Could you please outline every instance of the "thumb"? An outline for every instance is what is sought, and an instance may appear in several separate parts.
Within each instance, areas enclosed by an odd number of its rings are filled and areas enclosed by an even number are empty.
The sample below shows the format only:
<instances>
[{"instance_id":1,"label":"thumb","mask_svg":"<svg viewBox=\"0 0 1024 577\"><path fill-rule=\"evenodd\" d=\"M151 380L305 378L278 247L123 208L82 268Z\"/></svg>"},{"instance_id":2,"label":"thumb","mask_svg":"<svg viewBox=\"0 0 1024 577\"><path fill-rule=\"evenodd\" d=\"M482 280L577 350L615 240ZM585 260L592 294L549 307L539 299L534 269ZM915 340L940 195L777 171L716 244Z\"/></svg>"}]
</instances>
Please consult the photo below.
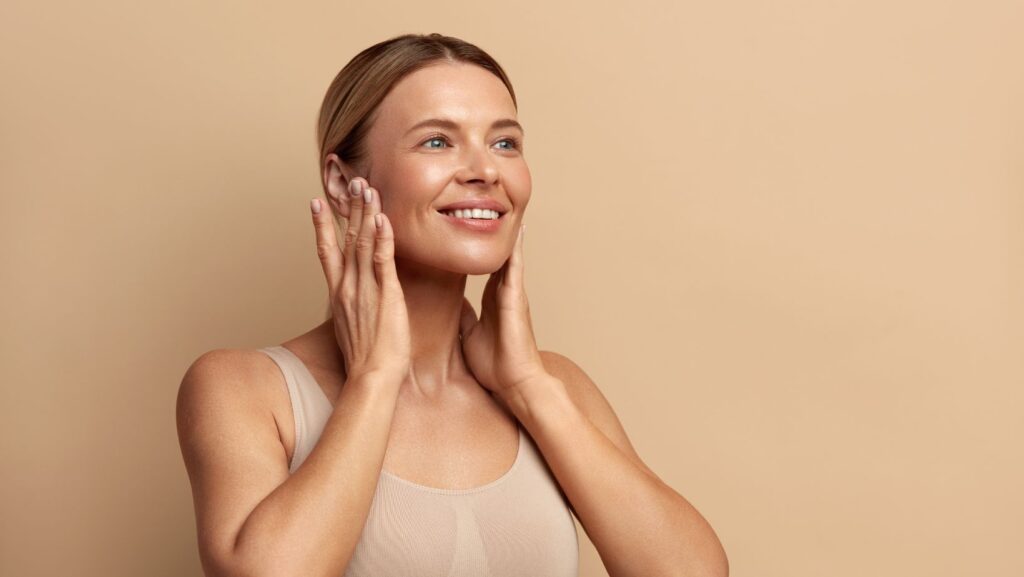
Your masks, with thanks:
<instances>
[{"instance_id":1,"label":"thumb","mask_svg":"<svg viewBox=\"0 0 1024 577\"><path fill-rule=\"evenodd\" d=\"M460 319L459 333L461 337L469 332L473 326L477 323L477 317L474 308L465 296L464 297L462 303L462 309Z\"/></svg>"}]
</instances>

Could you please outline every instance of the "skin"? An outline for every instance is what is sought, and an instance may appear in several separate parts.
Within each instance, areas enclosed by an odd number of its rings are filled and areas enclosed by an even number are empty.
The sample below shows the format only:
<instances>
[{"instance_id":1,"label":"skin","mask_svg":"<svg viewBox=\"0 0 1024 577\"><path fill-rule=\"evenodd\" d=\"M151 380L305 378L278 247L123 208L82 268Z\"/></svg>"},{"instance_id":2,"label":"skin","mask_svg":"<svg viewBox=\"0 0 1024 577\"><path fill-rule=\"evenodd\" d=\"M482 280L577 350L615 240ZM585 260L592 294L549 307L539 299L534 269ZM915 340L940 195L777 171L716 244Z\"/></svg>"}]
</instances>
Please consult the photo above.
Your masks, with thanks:
<instances>
[{"instance_id":1,"label":"skin","mask_svg":"<svg viewBox=\"0 0 1024 577\"><path fill-rule=\"evenodd\" d=\"M212 567L232 567L313 574L337 574L356 542L381 467L404 479L432 487L465 488L486 484L507 472L518 450L517 420L533 439L612 577L728 575L728 562L713 529L689 502L652 472L638 456L610 405L581 367L560 354L537 350L524 287L524 235L520 227L530 196L530 174L521 149L510 149L508 138L522 139L522 132L513 128L491 129L493 121L517 116L505 85L489 72L472 65L444 63L422 69L400 80L380 105L378 121L369 130L366 165L350 166L331 154L323 174L329 200L313 218L319 243L338 249L328 218L353 215L361 240L376 239L384 253L394 240L394 278L399 280L407 310L411 343L408 367L380 373L401 380L397 389L380 382L361 382L358 363L349 382L332 319L282 344L298 356L336 407L315 449L292 476L286 471L296 443L290 401L274 362L261 353L214 351L193 364L184 380L178 402L179 434L194 490L206 564ZM493 234L466 231L447 222L435 209L458 200L483 196L494 198L510 209L500 231ZM463 295L467 274L489 274L479 317ZM352 180L369 182L372 200L365 210L387 216L379 231L363 213L363 200L347 193ZM454 119L458 128L424 128L405 134L419 120L438 117ZM268 435L267 405L278 434ZM429 140L440 132L445 141Z\"/></svg>"},{"instance_id":2,"label":"skin","mask_svg":"<svg viewBox=\"0 0 1024 577\"><path fill-rule=\"evenodd\" d=\"M384 469L412 482L439 487L468 487L481 485L504 474L518 451L516 420L497 391L501 387L484 358L495 355L492 343L499 340L492 323L483 326L464 297L467 275L492 274L491 285L501 279L517 245L518 232L531 196L531 176L522 148L524 133L519 127L491 128L496 120L517 118L516 108L506 87L495 75L479 67L460 63L441 63L416 71L399 81L380 104L377 117L366 137L366 161L352 166L333 154L327 156L323 177L332 212L349 219L353 203L348 184L354 179L368 183L393 231L395 242L395 266L407 307L411 342L410 367L400 385ZM282 344L294 352L306 364L330 400L336 398L346 379L345 364L333 330L332 318L308 332ZM490 197L509 209L497 234L468 232L452 226L436 209L469 197ZM289 458L294 449L293 421L287 398L280 397L275 413ZM525 346L526 367L544 371L531 330ZM427 126L409 131L412 126L431 117L456 121L458 128ZM477 376L468 366L465 352L470 341L479 358ZM465 349L459 335L464 331L469 335ZM504 355L514 359L525 356L517 353ZM485 321L491 316L486 308L482 313Z\"/></svg>"},{"instance_id":3,"label":"skin","mask_svg":"<svg viewBox=\"0 0 1024 577\"><path fill-rule=\"evenodd\" d=\"M349 166L333 154L328 156L323 177L329 196L338 198L340 215L348 218L351 198L346 191L350 179L362 177L378 192L382 212L387 216L395 235L395 264L407 305L411 337L411 367L402 387L403 397L441 402L459 390L479 385L465 364L459 334L467 275L489 274L499 270L512 254L531 193L531 175L524 155L510 139L522 140L524 132L516 128L490 129L492 122L499 119L516 119L518 113L505 85L493 74L475 65L442 63L421 69L403 78L384 99L366 141L368 159L364 166ZM452 226L436 211L439 207L470 197L491 197L509 208L502 230L495 234L471 233ZM448 118L460 124L459 130L429 126L407 132L416 123L427 118Z\"/></svg>"},{"instance_id":4,"label":"skin","mask_svg":"<svg viewBox=\"0 0 1024 577\"><path fill-rule=\"evenodd\" d=\"M407 301L412 331L412 364L403 385L391 434L400 440L389 446L384 468L392 470L404 461L406 476L429 477L431 486L478 486L505 473L516 453L512 422L521 421L536 443L612 577L664 575L728 575L728 562L719 540L706 520L685 498L661 480L637 455L612 408L586 373L568 358L550 351L537 351L524 285L524 251L520 224L530 197L530 175L522 150L507 150L509 130L489 130L494 119L515 118L515 107L505 87L495 76L475 66L442 64L416 72L396 87L382 105L381 123L372 127L369 142L371 164L353 169L331 157L325 176L330 196L338 196L338 210L347 214L349 197L342 187L364 170L372 188L379 188L381 209L394 224L397 272ZM465 193L495 198L511 209L504 227L495 235L459 231L436 214L436 208L464 197ZM434 433L475 414L481 419L469 427L478 438L493 439L474 446L451 447L460 434L431 438ZM406 135L407 129L423 118L452 117L462 129L441 131L455 144L451 148L428 140L438 129L424 128ZM480 320L463 296L467 274L488 274ZM408 419L415 426L403 427L404 416L431 412L449 413L441 420ZM630 495L630 508L618 507L623 495ZM447 472L438 474L438 463L448 463ZM454 409L466 406L485 407L480 411ZM507 433L495 423L509 424Z\"/></svg>"}]
</instances>

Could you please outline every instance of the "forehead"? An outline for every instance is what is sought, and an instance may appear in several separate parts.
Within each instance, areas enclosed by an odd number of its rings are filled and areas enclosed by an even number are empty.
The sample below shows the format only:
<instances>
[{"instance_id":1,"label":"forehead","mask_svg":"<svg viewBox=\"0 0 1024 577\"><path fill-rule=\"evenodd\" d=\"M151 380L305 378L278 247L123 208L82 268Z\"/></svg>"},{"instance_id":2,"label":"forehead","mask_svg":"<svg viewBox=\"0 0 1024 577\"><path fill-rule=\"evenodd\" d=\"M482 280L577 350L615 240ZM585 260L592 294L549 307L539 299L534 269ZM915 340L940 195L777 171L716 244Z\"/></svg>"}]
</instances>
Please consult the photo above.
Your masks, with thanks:
<instances>
[{"instance_id":1,"label":"forehead","mask_svg":"<svg viewBox=\"0 0 1024 577\"><path fill-rule=\"evenodd\" d=\"M488 125L496 118L516 118L516 109L508 90L504 83L490 71L471 64L446 62L432 65L409 74L397 82L381 103L378 122L385 133L403 132L420 120L435 117L449 118L463 125Z\"/></svg>"}]
</instances>

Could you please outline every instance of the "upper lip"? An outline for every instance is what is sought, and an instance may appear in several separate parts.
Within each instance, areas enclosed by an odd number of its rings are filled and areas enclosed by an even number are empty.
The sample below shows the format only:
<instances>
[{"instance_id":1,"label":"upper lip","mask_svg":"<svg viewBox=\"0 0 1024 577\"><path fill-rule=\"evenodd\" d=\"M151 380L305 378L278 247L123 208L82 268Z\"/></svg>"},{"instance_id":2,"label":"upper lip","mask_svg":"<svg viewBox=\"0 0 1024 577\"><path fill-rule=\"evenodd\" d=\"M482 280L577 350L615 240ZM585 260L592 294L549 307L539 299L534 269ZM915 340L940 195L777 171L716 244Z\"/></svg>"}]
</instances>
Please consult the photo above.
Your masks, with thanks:
<instances>
[{"instance_id":1,"label":"upper lip","mask_svg":"<svg viewBox=\"0 0 1024 577\"><path fill-rule=\"evenodd\" d=\"M477 198L475 199L468 199L446 205L437 209L439 211L448 211L460 209L490 209L502 214L508 211L501 203L495 200L487 198Z\"/></svg>"}]
</instances>

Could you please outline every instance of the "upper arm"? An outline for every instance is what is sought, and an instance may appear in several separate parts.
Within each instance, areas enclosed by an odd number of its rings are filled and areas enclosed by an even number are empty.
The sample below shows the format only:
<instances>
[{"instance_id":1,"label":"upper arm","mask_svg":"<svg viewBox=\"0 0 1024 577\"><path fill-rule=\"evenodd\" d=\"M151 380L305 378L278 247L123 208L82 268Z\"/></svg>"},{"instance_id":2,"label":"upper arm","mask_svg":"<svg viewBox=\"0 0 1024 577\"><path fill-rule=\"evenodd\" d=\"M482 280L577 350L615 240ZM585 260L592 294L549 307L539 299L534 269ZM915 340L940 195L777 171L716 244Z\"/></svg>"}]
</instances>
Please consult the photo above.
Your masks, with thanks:
<instances>
[{"instance_id":1,"label":"upper arm","mask_svg":"<svg viewBox=\"0 0 1024 577\"><path fill-rule=\"evenodd\" d=\"M642 470L655 478L661 480L641 459L632 445L619 419L609 402L586 372L568 357L552 351L540 351L543 364L549 373L564 383L571 399L590 421L603 433L629 458Z\"/></svg>"},{"instance_id":2,"label":"upper arm","mask_svg":"<svg viewBox=\"0 0 1024 577\"><path fill-rule=\"evenodd\" d=\"M276 424L260 385L265 383L268 373L257 356L274 361L255 351L220 349L205 353L195 360L184 375L177 395L176 414L179 443L192 488L200 555L205 570L212 574L226 573L231 561L238 532L249 515L264 498L287 479L289 472L286 454L278 433Z\"/></svg>"}]
</instances>

